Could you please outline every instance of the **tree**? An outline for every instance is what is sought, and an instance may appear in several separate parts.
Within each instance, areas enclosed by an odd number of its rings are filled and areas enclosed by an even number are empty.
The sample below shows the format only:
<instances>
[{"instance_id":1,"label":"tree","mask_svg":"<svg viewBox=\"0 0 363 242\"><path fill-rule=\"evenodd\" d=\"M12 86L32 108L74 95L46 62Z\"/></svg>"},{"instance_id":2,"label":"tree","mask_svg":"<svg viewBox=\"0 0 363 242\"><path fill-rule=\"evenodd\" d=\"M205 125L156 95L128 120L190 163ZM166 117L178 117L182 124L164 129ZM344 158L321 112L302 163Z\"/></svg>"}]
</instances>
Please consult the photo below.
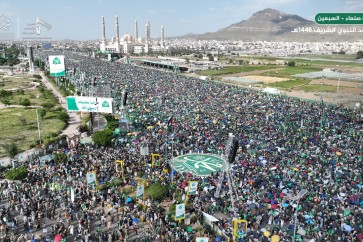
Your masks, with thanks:
<instances>
[{"instance_id":1,"label":"tree","mask_svg":"<svg viewBox=\"0 0 363 242\"><path fill-rule=\"evenodd\" d=\"M38 113L41 119L45 119L44 118L46 115L46 110L43 108L39 109L38 108Z\"/></svg>"},{"instance_id":2,"label":"tree","mask_svg":"<svg viewBox=\"0 0 363 242\"><path fill-rule=\"evenodd\" d=\"M209 57L208 55L209 61L214 61L214 59L213 55L209 55Z\"/></svg>"},{"instance_id":3,"label":"tree","mask_svg":"<svg viewBox=\"0 0 363 242\"><path fill-rule=\"evenodd\" d=\"M19 152L18 148L15 142L13 140L12 142L5 144L2 145L3 148L7 154L10 158L14 158Z\"/></svg>"},{"instance_id":4,"label":"tree","mask_svg":"<svg viewBox=\"0 0 363 242\"><path fill-rule=\"evenodd\" d=\"M68 123L69 119L69 116L67 112L63 111L58 114L58 119L59 119L64 122L67 123Z\"/></svg>"},{"instance_id":5,"label":"tree","mask_svg":"<svg viewBox=\"0 0 363 242\"><path fill-rule=\"evenodd\" d=\"M58 153L54 155L54 161L59 164L61 163L65 163L67 160L67 155L64 153Z\"/></svg>"},{"instance_id":6,"label":"tree","mask_svg":"<svg viewBox=\"0 0 363 242\"><path fill-rule=\"evenodd\" d=\"M357 54L357 59L363 59L363 51L358 51Z\"/></svg>"},{"instance_id":7,"label":"tree","mask_svg":"<svg viewBox=\"0 0 363 242\"><path fill-rule=\"evenodd\" d=\"M24 99L20 99L20 103L19 101L20 105L21 105L26 107L31 105L31 103L29 99L25 98Z\"/></svg>"},{"instance_id":8,"label":"tree","mask_svg":"<svg viewBox=\"0 0 363 242\"><path fill-rule=\"evenodd\" d=\"M167 186L163 185L159 183L155 183L151 185L145 190L145 193L146 195L151 197L154 200L158 201L162 201L168 194L168 190Z\"/></svg>"},{"instance_id":9,"label":"tree","mask_svg":"<svg viewBox=\"0 0 363 242\"><path fill-rule=\"evenodd\" d=\"M289 61L288 64L288 66L292 67L296 66L296 62L294 61Z\"/></svg>"},{"instance_id":10,"label":"tree","mask_svg":"<svg viewBox=\"0 0 363 242\"><path fill-rule=\"evenodd\" d=\"M28 170L23 166L19 166L21 167L14 168L5 173L5 178L11 180L21 180L25 179L28 175Z\"/></svg>"},{"instance_id":11,"label":"tree","mask_svg":"<svg viewBox=\"0 0 363 242\"><path fill-rule=\"evenodd\" d=\"M92 137L93 138L93 142L97 145L104 146L110 146L112 143L112 139L113 131L109 129L106 129L102 131L96 131Z\"/></svg>"},{"instance_id":12,"label":"tree","mask_svg":"<svg viewBox=\"0 0 363 242\"><path fill-rule=\"evenodd\" d=\"M1 102L6 106L10 105L11 104L9 100L10 99L1 99Z\"/></svg>"}]
</instances>

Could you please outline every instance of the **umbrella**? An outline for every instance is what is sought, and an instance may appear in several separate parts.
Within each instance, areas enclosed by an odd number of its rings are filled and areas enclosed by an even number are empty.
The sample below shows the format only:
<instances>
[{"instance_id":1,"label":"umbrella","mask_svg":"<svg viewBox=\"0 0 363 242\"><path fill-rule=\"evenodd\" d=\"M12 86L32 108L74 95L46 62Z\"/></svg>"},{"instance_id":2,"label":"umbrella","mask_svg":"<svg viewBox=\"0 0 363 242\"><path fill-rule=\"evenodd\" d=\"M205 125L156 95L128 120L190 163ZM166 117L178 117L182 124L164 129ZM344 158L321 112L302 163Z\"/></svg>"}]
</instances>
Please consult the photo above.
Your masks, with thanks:
<instances>
[{"instance_id":1,"label":"umbrella","mask_svg":"<svg viewBox=\"0 0 363 242\"><path fill-rule=\"evenodd\" d=\"M61 234L57 234L54 239L55 242L60 242L62 239L62 235Z\"/></svg>"},{"instance_id":2,"label":"umbrella","mask_svg":"<svg viewBox=\"0 0 363 242\"><path fill-rule=\"evenodd\" d=\"M272 170L276 170L277 168L277 166L273 166L269 169Z\"/></svg>"},{"instance_id":3,"label":"umbrella","mask_svg":"<svg viewBox=\"0 0 363 242\"><path fill-rule=\"evenodd\" d=\"M271 209L277 209L278 208L278 204L271 204Z\"/></svg>"},{"instance_id":4,"label":"umbrella","mask_svg":"<svg viewBox=\"0 0 363 242\"><path fill-rule=\"evenodd\" d=\"M153 129L153 126L148 126L147 129L149 130Z\"/></svg>"},{"instance_id":5,"label":"umbrella","mask_svg":"<svg viewBox=\"0 0 363 242\"><path fill-rule=\"evenodd\" d=\"M128 203L132 202L132 198L128 197L126 200L126 203Z\"/></svg>"},{"instance_id":6,"label":"umbrella","mask_svg":"<svg viewBox=\"0 0 363 242\"><path fill-rule=\"evenodd\" d=\"M136 224L138 223L138 219L136 218L137 217L133 218L133 223Z\"/></svg>"},{"instance_id":7,"label":"umbrella","mask_svg":"<svg viewBox=\"0 0 363 242\"><path fill-rule=\"evenodd\" d=\"M352 231L352 227L350 225L346 224L344 224L343 227L345 231L350 232Z\"/></svg>"},{"instance_id":8,"label":"umbrella","mask_svg":"<svg viewBox=\"0 0 363 242\"><path fill-rule=\"evenodd\" d=\"M295 171L299 171L299 169L295 167L295 168L292 169Z\"/></svg>"},{"instance_id":9,"label":"umbrella","mask_svg":"<svg viewBox=\"0 0 363 242\"><path fill-rule=\"evenodd\" d=\"M300 228L299 228L297 232L299 234L303 236L307 233L306 232L304 229Z\"/></svg>"},{"instance_id":10,"label":"umbrella","mask_svg":"<svg viewBox=\"0 0 363 242\"><path fill-rule=\"evenodd\" d=\"M191 233L193 230L193 228L189 226L187 228L187 232Z\"/></svg>"},{"instance_id":11,"label":"umbrella","mask_svg":"<svg viewBox=\"0 0 363 242\"><path fill-rule=\"evenodd\" d=\"M266 231L263 232L264 236L268 237L272 234L270 232L266 230Z\"/></svg>"},{"instance_id":12,"label":"umbrella","mask_svg":"<svg viewBox=\"0 0 363 242\"><path fill-rule=\"evenodd\" d=\"M342 154L342 153L337 151L336 154L337 156L341 156Z\"/></svg>"},{"instance_id":13,"label":"umbrella","mask_svg":"<svg viewBox=\"0 0 363 242\"><path fill-rule=\"evenodd\" d=\"M280 242L280 237L277 235L273 235L271 238L271 242Z\"/></svg>"}]
</instances>

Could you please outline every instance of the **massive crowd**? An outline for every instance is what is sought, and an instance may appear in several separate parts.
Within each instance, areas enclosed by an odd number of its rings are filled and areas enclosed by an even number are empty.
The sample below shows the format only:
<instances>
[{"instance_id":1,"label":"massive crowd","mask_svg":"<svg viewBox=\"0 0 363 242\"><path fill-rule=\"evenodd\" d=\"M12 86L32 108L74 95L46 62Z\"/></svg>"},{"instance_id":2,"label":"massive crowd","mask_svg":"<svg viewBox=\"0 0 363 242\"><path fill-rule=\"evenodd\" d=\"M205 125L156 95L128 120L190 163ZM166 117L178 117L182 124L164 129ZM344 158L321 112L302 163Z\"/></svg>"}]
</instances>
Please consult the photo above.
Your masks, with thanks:
<instances>
[{"instance_id":1,"label":"massive crowd","mask_svg":"<svg viewBox=\"0 0 363 242\"><path fill-rule=\"evenodd\" d=\"M201 222L202 212L220 217L215 226L229 238L233 232L232 219L235 213L240 219L248 220L248 231L240 241L271 241L272 235L277 235L281 241L292 241L295 229L297 241L363 241L363 198L361 189L363 176L363 132L362 117L352 109L278 95L270 95L256 90L237 87L175 74L167 71L148 69L132 65L113 63L66 53L67 66L76 69L74 80L84 71L88 83L96 75L96 85L108 86L115 92L119 92L121 88L128 91L127 113L136 129L132 135L123 137L110 147L97 147L91 144L75 146L57 151L68 153L68 163L40 165L38 159L25 163L31 172L24 183L6 183L1 184L2 196L2 231L13 232L18 241L26 241L26 237L59 237L68 238L72 241L192 241L193 233L176 223L160 204L147 199L145 209L127 194L125 186L135 186L135 177L142 173L150 184L156 181L168 187L170 200L176 194L185 194L184 184L189 180L199 180L198 195L188 197L188 211ZM222 196L215 198L213 189L218 182L218 174L213 174L209 177L198 177L188 174L173 173L167 160L184 153L207 153L220 154L224 151L229 133L234 133L240 145L236 160L231 167L232 185L237 192L235 205L230 203L228 192L229 188L226 178L222 184ZM122 186L102 191L94 191L86 186L86 172L96 170L99 183L110 181L118 176L114 164L114 160L123 160L125 164L125 179ZM164 161L161 167L151 168L149 158L141 160L139 151L141 144L147 144L151 153L161 154ZM69 187L75 189L76 198L71 202ZM304 190L308 192L298 200L294 199L298 193ZM167 127L172 116L172 128Z\"/></svg>"}]
</instances>

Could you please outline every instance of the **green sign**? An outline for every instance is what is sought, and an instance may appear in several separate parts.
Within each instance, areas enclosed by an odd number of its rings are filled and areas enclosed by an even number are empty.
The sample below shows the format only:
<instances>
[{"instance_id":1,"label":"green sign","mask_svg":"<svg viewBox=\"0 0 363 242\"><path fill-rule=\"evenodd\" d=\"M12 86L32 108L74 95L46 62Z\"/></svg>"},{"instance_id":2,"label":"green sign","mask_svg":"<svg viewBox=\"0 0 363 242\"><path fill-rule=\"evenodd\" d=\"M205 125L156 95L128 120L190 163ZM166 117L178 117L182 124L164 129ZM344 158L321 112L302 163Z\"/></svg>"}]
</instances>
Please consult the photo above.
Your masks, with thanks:
<instances>
[{"instance_id":1,"label":"green sign","mask_svg":"<svg viewBox=\"0 0 363 242\"><path fill-rule=\"evenodd\" d=\"M346 24L350 25L359 24L363 24L363 13L317 13L315 17L315 22L319 24L328 24L339 25L343 24L346 25Z\"/></svg>"},{"instance_id":2,"label":"green sign","mask_svg":"<svg viewBox=\"0 0 363 242\"><path fill-rule=\"evenodd\" d=\"M188 154L176 157L170 161L171 164L174 170L181 172L191 173L198 176L209 176L213 172L219 172L222 168L224 163L223 159L219 156L210 154L197 154Z\"/></svg>"},{"instance_id":3,"label":"green sign","mask_svg":"<svg viewBox=\"0 0 363 242\"><path fill-rule=\"evenodd\" d=\"M59 58L57 57L56 56L53 60L53 63L54 65L61 64L61 62Z\"/></svg>"}]
</instances>

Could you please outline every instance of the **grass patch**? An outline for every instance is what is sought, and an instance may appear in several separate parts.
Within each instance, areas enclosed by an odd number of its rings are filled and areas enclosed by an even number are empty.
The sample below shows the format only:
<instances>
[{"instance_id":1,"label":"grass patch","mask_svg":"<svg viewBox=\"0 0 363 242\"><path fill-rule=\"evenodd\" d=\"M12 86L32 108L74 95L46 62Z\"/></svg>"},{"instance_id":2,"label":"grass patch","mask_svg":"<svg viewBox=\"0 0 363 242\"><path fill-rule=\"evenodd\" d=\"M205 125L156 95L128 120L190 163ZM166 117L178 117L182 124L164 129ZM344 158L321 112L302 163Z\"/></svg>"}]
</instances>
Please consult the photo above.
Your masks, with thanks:
<instances>
[{"instance_id":1,"label":"grass patch","mask_svg":"<svg viewBox=\"0 0 363 242\"><path fill-rule=\"evenodd\" d=\"M310 85L305 85L298 88L300 90L307 92L329 92L331 93L336 92L337 88L336 86L326 85L322 85L322 86L318 84L308 84ZM340 89L342 89L341 86Z\"/></svg>"},{"instance_id":2,"label":"grass patch","mask_svg":"<svg viewBox=\"0 0 363 242\"><path fill-rule=\"evenodd\" d=\"M0 144L4 144L12 140L13 140L21 151L29 149L31 145L37 144L38 140L38 133L37 124L36 113L35 109L21 108L8 108L6 109L0 110L0 127L2 127L0 130ZM54 134L58 134L66 127L66 123L60 120L58 116L60 111L48 111L44 119L40 121L41 136L42 140L53 138ZM5 156L5 151L0 147L0 157Z\"/></svg>"},{"instance_id":3,"label":"grass patch","mask_svg":"<svg viewBox=\"0 0 363 242\"><path fill-rule=\"evenodd\" d=\"M301 66L289 67L287 66L283 69L278 71L277 74L274 72L269 72L271 73L266 72L258 75L275 77L282 77L284 78L292 76L290 75L301 74L311 72L323 71L321 70L323 69L319 67L305 66Z\"/></svg>"},{"instance_id":4,"label":"grass patch","mask_svg":"<svg viewBox=\"0 0 363 242\"><path fill-rule=\"evenodd\" d=\"M7 90L11 89L24 88L30 88L31 86L31 84L29 83L33 82L33 80L30 76L28 77L20 76L22 77L2 77L0 80L0 84L2 84L2 87L0 88Z\"/></svg>"},{"instance_id":5,"label":"grass patch","mask_svg":"<svg viewBox=\"0 0 363 242\"><path fill-rule=\"evenodd\" d=\"M269 85L272 86L279 88L288 89L296 87L302 85L310 83L310 80L298 79L293 79L295 80L290 80L282 82L276 82L272 84Z\"/></svg>"}]
</instances>

